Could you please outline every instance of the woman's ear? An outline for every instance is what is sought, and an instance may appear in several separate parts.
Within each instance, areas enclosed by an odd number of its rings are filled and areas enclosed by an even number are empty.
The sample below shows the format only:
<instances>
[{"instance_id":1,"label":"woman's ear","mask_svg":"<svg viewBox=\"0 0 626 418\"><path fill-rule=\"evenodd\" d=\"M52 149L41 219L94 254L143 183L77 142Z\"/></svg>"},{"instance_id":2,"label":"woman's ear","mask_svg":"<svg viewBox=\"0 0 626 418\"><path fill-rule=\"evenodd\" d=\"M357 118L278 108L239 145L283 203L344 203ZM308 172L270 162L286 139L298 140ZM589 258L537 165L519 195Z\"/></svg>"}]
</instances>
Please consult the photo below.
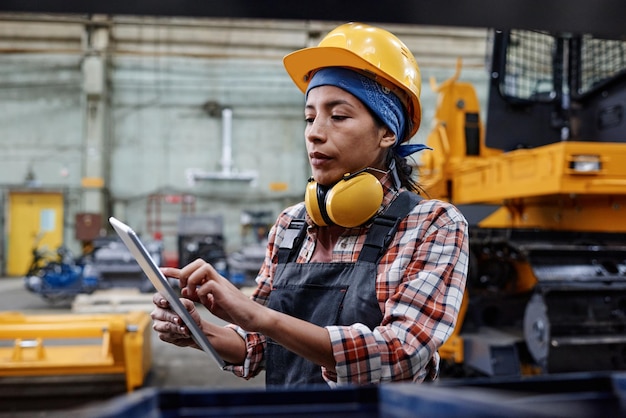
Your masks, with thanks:
<instances>
[{"instance_id":1,"label":"woman's ear","mask_svg":"<svg viewBox=\"0 0 626 418\"><path fill-rule=\"evenodd\" d=\"M388 148L393 146L396 142L396 136L392 130L385 126L383 129L383 134L380 141L380 146L383 148Z\"/></svg>"}]
</instances>

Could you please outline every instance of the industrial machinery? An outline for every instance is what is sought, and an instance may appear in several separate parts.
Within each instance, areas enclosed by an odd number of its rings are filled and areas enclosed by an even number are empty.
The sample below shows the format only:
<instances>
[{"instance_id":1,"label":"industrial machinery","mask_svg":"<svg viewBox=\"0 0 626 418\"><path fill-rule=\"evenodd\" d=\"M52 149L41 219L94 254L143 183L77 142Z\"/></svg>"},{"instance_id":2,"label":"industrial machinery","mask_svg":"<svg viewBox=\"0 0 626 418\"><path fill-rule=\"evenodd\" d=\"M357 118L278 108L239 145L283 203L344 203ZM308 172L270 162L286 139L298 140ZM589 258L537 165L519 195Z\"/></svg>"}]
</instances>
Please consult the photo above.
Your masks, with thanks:
<instances>
[{"instance_id":1,"label":"industrial machinery","mask_svg":"<svg viewBox=\"0 0 626 418\"><path fill-rule=\"evenodd\" d=\"M142 386L152 366L151 335L151 319L147 312L138 311L125 313L80 315L74 314L26 315L19 312L0 312L0 384L3 394L0 398L42 394L35 388L47 384L47 395L67 396L75 378L81 393L85 394L88 386L95 386L101 391L118 390L130 392ZM105 386L98 384L103 379ZM54 378L49 382L46 377Z\"/></svg>"},{"instance_id":2,"label":"industrial machinery","mask_svg":"<svg viewBox=\"0 0 626 418\"><path fill-rule=\"evenodd\" d=\"M228 258L228 262L231 281L235 284L241 286L255 286L255 280L263 263L265 256L269 232L274 220L272 211L262 210L258 211L250 210L242 212L241 219L241 233L242 245L240 249L229 254Z\"/></svg>"},{"instance_id":3,"label":"industrial machinery","mask_svg":"<svg viewBox=\"0 0 626 418\"><path fill-rule=\"evenodd\" d=\"M44 248L40 248L36 245L33 249L31 265L24 277L25 288L31 292L37 294L51 304L60 303L70 301L77 295L82 293L89 294L98 288L98 279L94 270L91 253L75 257L69 248L64 245L60 246L53 254Z\"/></svg>"},{"instance_id":4,"label":"industrial machinery","mask_svg":"<svg viewBox=\"0 0 626 418\"><path fill-rule=\"evenodd\" d=\"M225 248L225 242L223 232L223 220L220 215L200 214L186 214L180 216L178 222L178 267L181 268L199 258L200 258L211 264L222 276L229 277L228 273L227 258Z\"/></svg>"},{"instance_id":5,"label":"industrial machinery","mask_svg":"<svg viewBox=\"0 0 626 418\"><path fill-rule=\"evenodd\" d=\"M470 223L470 263L467 290L456 330L440 351L447 371L452 374L519 375L626 369L626 41L573 33L553 33L524 30L492 31L493 53L491 57L489 100L484 127L481 118L481 111L473 85L459 81L461 62L454 76L439 85L432 79L430 84L439 96L435 120L427 141L434 150L422 155L420 182L431 197L449 200L461 209Z\"/></svg>"},{"instance_id":6,"label":"industrial machinery","mask_svg":"<svg viewBox=\"0 0 626 418\"><path fill-rule=\"evenodd\" d=\"M145 275L126 246L116 237L105 237L94 240L94 249L89 253L75 257L67 247L62 246L57 249L55 257L49 256L42 249L34 248L33 253L33 259L32 264L24 278L25 288L31 292L37 294L50 303L61 303L74 300L77 295L84 294L91 294L95 291L116 288L130 288L137 289L144 293L150 293L155 291L154 287ZM152 257L157 263L161 263L163 247L162 242L157 240L151 240L146 242L147 249ZM177 280L172 280L172 284L177 284Z\"/></svg>"},{"instance_id":7,"label":"industrial machinery","mask_svg":"<svg viewBox=\"0 0 626 418\"><path fill-rule=\"evenodd\" d=\"M137 262L128 249L118 237L106 237L95 240L95 249L92 256L92 273L97 281L97 290L116 288L129 288L138 289L144 293L150 293L155 291L154 287L146 276ZM163 243L159 240L146 240L145 244L147 250L152 258L160 265L163 257Z\"/></svg>"}]
</instances>

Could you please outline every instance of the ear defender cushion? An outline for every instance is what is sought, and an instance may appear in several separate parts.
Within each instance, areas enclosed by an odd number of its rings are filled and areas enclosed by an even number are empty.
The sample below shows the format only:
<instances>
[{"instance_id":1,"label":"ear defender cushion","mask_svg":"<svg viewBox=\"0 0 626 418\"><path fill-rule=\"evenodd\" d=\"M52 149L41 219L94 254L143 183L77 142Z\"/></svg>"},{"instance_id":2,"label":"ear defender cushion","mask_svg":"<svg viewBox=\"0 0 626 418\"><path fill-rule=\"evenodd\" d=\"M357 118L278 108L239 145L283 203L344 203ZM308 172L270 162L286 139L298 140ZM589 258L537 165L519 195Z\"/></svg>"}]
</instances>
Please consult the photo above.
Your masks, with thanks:
<instances>
[{"instance_id":1,"label":"ear defender cushion","mask_svg":"<svg viewBox=\"0 0 626 418\"><path fill-rule=\"evenodd\" d=\"M362 172L354 176L346 175L343 180L333 186L326 196L326 208L329 218L336 224L348 228L359 226L365 223L373 217L379 210L383 200L383 189L381 184L375 176L366 172Z\"/></svg>"},{"instance_id":2,"label":"ear defender cushion","mask_svg":"<svg viewBox=\"0 0 626 418\"><path fill-rule=\"evenodd\" d=\"M328 225L325 220L320 209L321 205L320 204L324 205L324 199L318 199L318 184L314 181L310 180L306 186L305 197L305 204L306 210L309 215L314 223L319 226L326 226Z\"/></svg>"}]
</instances>

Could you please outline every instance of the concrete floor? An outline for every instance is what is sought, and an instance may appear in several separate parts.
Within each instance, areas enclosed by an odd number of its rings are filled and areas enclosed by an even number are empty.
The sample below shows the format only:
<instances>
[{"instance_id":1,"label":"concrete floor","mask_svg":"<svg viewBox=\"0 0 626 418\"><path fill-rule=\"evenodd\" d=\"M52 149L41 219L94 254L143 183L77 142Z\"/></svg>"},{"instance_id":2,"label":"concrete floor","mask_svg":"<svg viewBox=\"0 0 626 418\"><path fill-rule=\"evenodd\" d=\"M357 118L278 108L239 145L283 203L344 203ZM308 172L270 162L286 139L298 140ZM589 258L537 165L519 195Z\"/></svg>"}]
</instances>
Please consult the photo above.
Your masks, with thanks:
<instances>
[{"instance_id":1,"label":"concrete floor","mask_svg":"<svg viewBox=\"0 0 626 418\"><path fill-rule=\"evenodd\" d=\"M168 388L180 389L199 388L210 390L252 390L264 387L264 376L261 375L254 379L246 381L220 369L206 353L193 349L176 347L160 341L153 332L152 345L153 362L151 370L145 383L145 387ZM51 305L37 295L31 293L25 289L21 278L0 278L0 311L18 311L28 315L63 314L72 313L72 303ZM36 401L27 403L26 410L10 399L1 399L0 417L67 417L70 410L74 415L90 416L90 410L97 409L98 404L125 396L123 392L96 401L89 399L82 403L80 399L72 399L71 406L60 408ZM36 383L32 387L27 384L23 391L26 397L29 391L35 392ZM203 308L206 313L205 318L221 323ZM152 309L149 303L143 305L148 312ZM103 384L112 387L103 380ZM0 386L4 379L0 378ZM250 289L243 289L244 293ZM149 299L151 295L145 295Z\"/></svg>"}]
</instances>

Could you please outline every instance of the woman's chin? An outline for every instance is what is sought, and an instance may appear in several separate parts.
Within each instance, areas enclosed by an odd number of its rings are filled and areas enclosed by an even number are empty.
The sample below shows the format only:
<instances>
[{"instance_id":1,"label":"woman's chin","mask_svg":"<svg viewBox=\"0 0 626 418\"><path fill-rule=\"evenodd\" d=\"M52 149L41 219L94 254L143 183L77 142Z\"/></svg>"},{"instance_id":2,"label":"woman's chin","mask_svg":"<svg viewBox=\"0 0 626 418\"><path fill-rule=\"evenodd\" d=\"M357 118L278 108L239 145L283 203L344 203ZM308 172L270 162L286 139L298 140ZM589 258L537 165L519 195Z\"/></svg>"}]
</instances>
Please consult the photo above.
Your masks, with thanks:
<instances>
[{"instance_id":1,"label":"woman's chin","mask_svg":"<svg viewBox=\"0 0 626 418\"><path fill-rule=\"evenodd\" d=\"M339 181L341 180L342 176L338 177L324 176L313 176L316 183L320 185L329 187L335 184Z\"/></svg>"}]
</instances>

